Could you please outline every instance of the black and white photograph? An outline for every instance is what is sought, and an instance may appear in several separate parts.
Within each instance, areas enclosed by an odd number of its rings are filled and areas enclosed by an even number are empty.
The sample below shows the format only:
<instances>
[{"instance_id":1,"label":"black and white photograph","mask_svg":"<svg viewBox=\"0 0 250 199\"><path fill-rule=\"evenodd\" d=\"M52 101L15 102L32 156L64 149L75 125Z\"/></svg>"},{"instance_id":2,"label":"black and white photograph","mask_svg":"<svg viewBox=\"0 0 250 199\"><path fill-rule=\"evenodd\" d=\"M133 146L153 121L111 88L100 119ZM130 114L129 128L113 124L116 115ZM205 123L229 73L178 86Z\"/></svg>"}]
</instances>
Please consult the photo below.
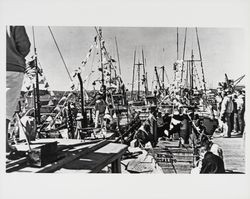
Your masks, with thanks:
<instances>
[{"instance_id":1,"label":"black and white photograph","mask_svg":"<svg viewBox=\"0 0 250 199\"><path fill-rule=\"evenodd\" d=\"M0 4L1 32L1 134L1 159L0 198L34 197L43 198L58 197L62 199L71 197L106 198L110 196L117 198L220 198L224 196L228 198L250 198L248 174L248 159L249 143L248 126L249 38L249 2L245 0L216 1L202 3L195 0L190 0L190 4L182 0L176 1L131 1L120 3L109 0L105 2L74 2L62 1L33 3L29 0L20 3L1 0Z\"/></svg>"},{"instance_id":2,"label":"black and white photograph","mask_svg":"<svg viewBox=\"0 0 250 199\"><path fill-rule=\"evenodd\" d=\"M7 55L6 92L6 154L6 172L29 172L49 173L53 172L114 173L188 173L192 174L205 173L245 173L244 143L245 139L245 70L235 70L235 66L243 67L245 58L241 51L244 47L244 30L237 28L159 27L84 27L15 26L6 26L7 41L6 46Z\"/></svg>"}]
</instances>

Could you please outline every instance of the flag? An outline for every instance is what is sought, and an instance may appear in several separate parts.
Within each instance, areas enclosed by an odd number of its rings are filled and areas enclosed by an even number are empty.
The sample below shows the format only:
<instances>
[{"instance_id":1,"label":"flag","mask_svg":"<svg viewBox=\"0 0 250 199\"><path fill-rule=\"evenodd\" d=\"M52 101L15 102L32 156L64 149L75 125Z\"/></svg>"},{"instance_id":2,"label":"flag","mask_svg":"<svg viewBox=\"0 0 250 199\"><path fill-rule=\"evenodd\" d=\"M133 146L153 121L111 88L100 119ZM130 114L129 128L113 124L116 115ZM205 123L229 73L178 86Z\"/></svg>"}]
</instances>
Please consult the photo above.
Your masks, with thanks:
<instances>
[{"instance_id":1,"label":"flag","mask_svg":"<svg viewBox=\"0 0 250 199\"><path fill-rule=\"evenodd\" d=\"M39 82L39 84L44 84L44 82L45 84L44 79L41 79Z\"/></svg>"},{"instance_id":2,"label":"flag","mask_svg":"<svg viewBox=\"0 0 250 199\"><path fill-rule=\"evenodd\" d=\"M33 68L35 68L35 59L28 62L28 67Z\"/></svg>"},{"instance_id":3,"label":"flag","mask_svg":"<svg viewBox=\"0 0 250 199\"><path fill-rule=\"evenodd\" d=\"M45 88L48 88L49 86L48 82L45 83Z\"/></svg>"}]
</instances>

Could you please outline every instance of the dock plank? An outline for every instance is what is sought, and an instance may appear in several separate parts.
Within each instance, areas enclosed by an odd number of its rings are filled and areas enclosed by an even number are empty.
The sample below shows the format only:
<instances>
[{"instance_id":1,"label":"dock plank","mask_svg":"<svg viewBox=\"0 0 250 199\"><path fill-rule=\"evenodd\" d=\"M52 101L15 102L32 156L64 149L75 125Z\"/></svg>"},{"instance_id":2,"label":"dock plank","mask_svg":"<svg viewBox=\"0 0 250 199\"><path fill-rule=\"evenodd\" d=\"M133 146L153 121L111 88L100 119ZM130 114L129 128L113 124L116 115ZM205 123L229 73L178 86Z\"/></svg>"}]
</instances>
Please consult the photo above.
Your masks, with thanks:
<instances>
[{"instance_id":1,"label":"dock plank","mask_svg":"<svg viewBox=\"0 0 250 199\"><path fill-rule=\"evenodd\" d=\"M219 145L220 145L223 150L223 152L225 168L228 172L237 173L245 173L245 146L244 142L245 142L244 138L240 137L234 137L230 138L213 138L213 142Z\"/></svg>"}]
</instances>

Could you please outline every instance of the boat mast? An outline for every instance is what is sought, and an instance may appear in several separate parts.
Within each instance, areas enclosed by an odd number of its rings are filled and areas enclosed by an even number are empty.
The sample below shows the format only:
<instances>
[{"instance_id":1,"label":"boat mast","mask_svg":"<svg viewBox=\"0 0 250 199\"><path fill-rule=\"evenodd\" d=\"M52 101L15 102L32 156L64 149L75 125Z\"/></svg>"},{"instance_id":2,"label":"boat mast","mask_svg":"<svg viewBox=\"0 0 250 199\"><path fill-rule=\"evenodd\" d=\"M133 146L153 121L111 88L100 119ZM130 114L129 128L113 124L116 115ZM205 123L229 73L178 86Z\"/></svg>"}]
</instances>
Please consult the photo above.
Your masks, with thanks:
<instances>
[{"instance_id":1,"label":"boat mast","mask_svg":"<svg viewBox=\"0 0 250 199\"><path fill-rule=\"evenodd\" d=\"M148 92L147 83L147 74L145 68L145 61L143 49L142 50L142 59L143 73L144 81L143 79L144 83L145 90L145 94L146 96Z\"/></svg>"},{"instance_id":2,"label":"boat mast","mask_svg":"<svg viewBox=\"0 0 250 199\"><path fill-rule=\"evenodd\" d=\"M111 67L112 57L110 55L109 64L109 74L110 72L109 77L109 84L111 88L111 80L112 76L111 75L112 71Z\"/></svg>"},{"instance_id":3,"label":"boat mast","mask_svg":"<svg viewBox=\"0 0 250 199\"><path fill-rule=\"evenodd\" d=\"M35 110L35 114L36 122L39 126L40 122L40 103L39 82L39 72L38 72L39 70L37 62L37 57L36 46L35 39L34 26L32 26L33 41L34 47L34 53L35 57L34 61L36 72L36 83L35 92L36 96L34 96L36 100L34 101L36 102L34 106Z\"/></svg>"},{"instance_id":4,"label":"boat mast","mask_svg":"<svg viewBox=\"0 0 250 199\"><path fill-rule=\"evenodd\" d=\"M83 120L81 120L81 124L82 128L88 127L87 126L87 119L84 107L84 102L83 87L83 82L81 76L81 74L79 73L77 74L80 85L80 89L81 103L81 110L83 118Z\"/></svg>"},{"instance_id":5,"label":"boat mast","mask_svg":"<svg viewBox=\"0 0 250 199\"><path fill-rule=\"evenodd\" d=\"M100 54L101 70L102 74L101 79L102 85L106 85L104 83L104 73L103 58L103 52L102 54L103 50L102 37L102 30L100 26L98 30L96 26L95 28L98 35L99 44L100 48Z\"/></svg>"},{"instance_id":6,"label":"boat mast","mask_svg":"<svg viewBox=\"0 0 250 199\"><path fill-rule=\"evenodd\" d=\"M204 70L202 58L200 46L199 38L198 34L198 30L196 26L195 30L196 28L196 34L198 46L200 59L202 72L202 77L203 85L205 94L206 96L206 83L205 79Z\"/></svg>"},{"instance_id":7,"label":"boat mast","mask_svg":"<svg viewBox=\"0 0 250 199\"><path fill-rule=\"evenodd\" d=\"M162 90L162 87L160 82L159 77L157 70L157 67L155 65L155 72L157 80L158 85L159 85L160 90Z\"/></svg>"},{"instance_id":8,"label":"boat mast","mask_svg":"<svg viewBox=\"0 0 250 199\"><path fill-rule=\"evenodd\" d=\"M147 90L146 96L148 93L148 81L147 76L148 76L146 71L145 76L145 83ZM145 57L144 62L145 68L146 66L146 59Z\"/></svg>"},{"instance_id":9,"label":"boat mast","mask_svg":"<svg viewBox=\"0 0 250 199\"><path fill-rule=\"evenodd\" d=\"M194 75L193 71L194 65L194 57L193 50L192 48L191 55L191 59L190 74L190 87L191 91L193 91L193 87L194 81L193 83L194 80L193 75Z\"/></svg>"},{"instance_id":10,"label":"boat mast","mask_svg":"<svg viewBox=\"0 0 250 199\"><path fill-rule=\"evenodd\" d=\"M164 81L165 67L164 66L160 67L162 68L162 88L164 91Z\"/></svg>"},{"instance_id":11,"label":"boat mast","mask_svg":"<svg viewBox=\"0 0 250 199\"><path fill-rule=\"evenodd\" d=\"M179 60L179 31L177 26L177 60Z\"/></svg>"},{"instance_id":12,"label":"boat mast","mask_svg":"<svg viewBox=\"0 0 250 199\"><path fill-rule=\"evenodd\" d=\"M186 43L187 29L186 27L185 29L185 34L184 43L183 56L183 60L184 62L185 55ZM181 75L181 83L183 79L183 74L184 70L183 72L184 67L184 63L182 64Z\"/></svg>"},{"instance_id":13,"label":"boat mast","mask_svg":"<svg viewBox=\"0 0 250 199\"><path fill-rule=\"evenodd\" d=\"M140 96L140 66L142 65L139 61L138 59L138 64L135 65L137 65L138 79L138 90L137 99L139 102Z\"/></svg>"},{"instance_id":14,"label":"boat mast","mask_svg":"<svg viewBox=\"0 0 250 199\"><path fill-rule=\"evenodd\" d=\"M117 39L115 36L115 41L116 47L117 57L119 69L119 74L121 77L121 69L120 62L119 53L118 46Z\"/></svg>"},{"instance_id":15,"label":"boat mast","mask_svg":"<svg viewBox=\"0 0 250 199\"><path fill-rule=\"evenodd\" d=\"M134 52L134 57L133 70L132 81L132 85L131 98L132 100L134 88L134 79L135 67L136 53L136 49Z\"/></svg>"}]
</instances>

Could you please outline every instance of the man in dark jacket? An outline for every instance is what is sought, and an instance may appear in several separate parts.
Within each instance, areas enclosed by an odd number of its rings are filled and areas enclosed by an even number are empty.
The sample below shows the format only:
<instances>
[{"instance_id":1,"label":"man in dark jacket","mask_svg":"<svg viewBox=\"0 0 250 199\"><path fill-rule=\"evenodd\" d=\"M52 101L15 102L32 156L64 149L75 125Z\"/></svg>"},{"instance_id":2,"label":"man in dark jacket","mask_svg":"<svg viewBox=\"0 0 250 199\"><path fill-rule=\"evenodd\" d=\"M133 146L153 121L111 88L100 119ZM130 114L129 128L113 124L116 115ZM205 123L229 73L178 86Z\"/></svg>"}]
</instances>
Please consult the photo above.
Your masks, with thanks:
<instances>
[{"instance_id":1,"label":"man in dark jacket","mask_svg":"<svg viewBox=\"0 0 250 199\"><path fill-rule=\"evenodd\" d=\"M15 112L23 82L24 74L26 67L26 62L25 58L28 54L30 50L30 42L28 36L26 32L25 27L21 26L7 26L6 35L6 152L10 152L14 150L14 147L9 144L8 139L8 127L9 123L13 118Z\"/></svg>"}]
</instances>

